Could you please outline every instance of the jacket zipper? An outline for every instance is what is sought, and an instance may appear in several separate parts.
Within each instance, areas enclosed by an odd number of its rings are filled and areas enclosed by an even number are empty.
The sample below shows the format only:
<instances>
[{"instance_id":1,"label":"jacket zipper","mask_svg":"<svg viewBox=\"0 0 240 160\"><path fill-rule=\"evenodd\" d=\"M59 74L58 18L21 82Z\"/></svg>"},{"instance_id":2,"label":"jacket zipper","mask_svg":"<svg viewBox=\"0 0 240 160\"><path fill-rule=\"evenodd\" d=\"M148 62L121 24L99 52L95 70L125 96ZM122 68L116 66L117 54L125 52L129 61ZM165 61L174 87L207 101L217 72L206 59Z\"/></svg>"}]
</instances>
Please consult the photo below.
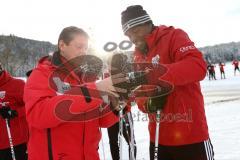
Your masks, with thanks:
<instances>
[{"instance_id":1,"label":"jacket zipper","mask_svg":"<svg viewBox=\"0 0 240 160\"><path fill-rule=\"evenodd\" d=\"M53 160L52 146L51 134L51 130L49 127L47 130L47 134L48 148L48 154L49 160Z\"/></svg>"}]
</instances>

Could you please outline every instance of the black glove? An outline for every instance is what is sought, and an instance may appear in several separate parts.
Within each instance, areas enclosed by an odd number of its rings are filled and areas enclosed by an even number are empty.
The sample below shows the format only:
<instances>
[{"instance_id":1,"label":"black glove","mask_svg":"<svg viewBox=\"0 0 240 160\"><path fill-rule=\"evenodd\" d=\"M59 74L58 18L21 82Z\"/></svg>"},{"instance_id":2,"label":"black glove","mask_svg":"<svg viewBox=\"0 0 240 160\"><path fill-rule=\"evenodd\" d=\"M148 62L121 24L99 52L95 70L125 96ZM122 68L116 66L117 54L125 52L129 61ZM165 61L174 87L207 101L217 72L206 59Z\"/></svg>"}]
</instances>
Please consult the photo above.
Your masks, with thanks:
<instances>
[{"instance_id":1,"label":"black glove","mask_svg":"<svg viewBox=\"0 0 240 160\"><path fill-rule=\"evenodd\" d=\"M158 110L162 110L165 105L168 95L173 91L173 87L172 89L167 82L163 82L162 80L161 85L163 86L155 85L142 85L138 87L134 90L134 95L136 98L147 97L147 100L145 104L144 103L144 107L146 111L147 112L152 113L157 111Z\"/></svg>"},{"instance_id":2,"label":"black glove","mask_svg":"<svg viewBox=\"0 0 240 160\"><path fill-rule=\"evenodd\" d=\"M153 98L149 98L146 103L145 108L146 111L150 113L154 113L158 111L156 110L162 110L164 107L166 103L167 97L167 95L163 96L158 96Z\"/></svg>"},{"instance_id":3,"label":"black glove","mask_svg":"<svg viewBox=\"0 0 240 160\"><path fill-rule=\"evenodd\" d=\"M18 114L16 110L10 110L12 109L8 106L3 106L5 107L1 107L0 110L0 115L1 115L3 119L10 119L15 118Z\"/></svg>"}]
</instances>

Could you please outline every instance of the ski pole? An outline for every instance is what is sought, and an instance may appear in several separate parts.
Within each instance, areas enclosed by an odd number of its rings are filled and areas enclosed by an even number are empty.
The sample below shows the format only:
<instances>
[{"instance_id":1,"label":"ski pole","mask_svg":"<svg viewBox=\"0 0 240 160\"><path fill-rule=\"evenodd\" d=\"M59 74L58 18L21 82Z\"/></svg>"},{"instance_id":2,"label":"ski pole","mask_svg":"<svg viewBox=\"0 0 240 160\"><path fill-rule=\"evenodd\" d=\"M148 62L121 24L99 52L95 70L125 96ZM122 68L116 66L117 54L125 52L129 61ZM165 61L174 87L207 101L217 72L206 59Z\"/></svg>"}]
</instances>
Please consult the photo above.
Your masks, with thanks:
<instances>
[{"instance_id":1,"label":"ski pole","mask_svg":"<svg viewBox=\"0 0 240 160\"><path fill-rule=\"evenodd\" d=\"M123 135L123 107L120 105L121 110L119 112L120 121L119 122L119 152L120 160L122 160L122 139L121 135Z\"/></svg>"},{"instance_id":2,"label":"ski pole","mask_svg":"<svg viewBox=\"0 0 240 160\"><path fill-rule=\"evenodd\" d=\"M133 133L132 124L130 122L130 115L129 117L130 112L126 114L128 115L127 116L126 118L124 116L123 119L125 123L124 122L125 126L124 124L125 127L127 136L130 149L130 158L131 160L135 160L134 151ZM130 133L129 133L127 125L128 125L130 129ZM127 120L126 119L127 117Z\"/></svg>"},{"instance_id":3,"label":"ski pole","mask_svg":"<svg viewBox=\"0 0 240 160\"><path fill-rule=\"evenodd\" d=\"M160 110L157 110L156 119L156 124L155 139L155 146L154 150L155 148L154 153L154 160L157 160L159 155L158 154L158 145L159 135L160 121Z\"/></svg>"},{"instance_id":4,"label":"ski pole","mask_svg":"<svg viewBox=\"0 0 240 160\"><path fill-rule=\"evenodd\" d=\"M106 160L105 153L104 145L103 138L102 136L101 140L102 148L103 156L104 160ZM102 98L104 102L105 103L109 104L109 101L108 96L102 96ZM102 116L103 105L100 105L99 111L100 110L101 111L99 117ZM102 134L102 129L100 128L101 136Z\"/></svg>"},{"instance_id":5,"label":"ski pole","mask_svg":"<svg viewBox=\"0 0 240 160\"><path fill-rule=\"evenodd\" d=\"M104 160L106 160L105 155L105 151L104 147L103 136L101 139L102 148L103 156ZM102 131L100 127L100 131L102 135Z\"/></svg>"},{"instance_id":6,"label":"ski pole","mask_svg":"<svg viewBox=\"0 0 240 160\"><path fill-rule=\"evenodd\" d=\"M131 141L130 145L131 143L131 148L132 156L134 159L132 160L135 160L135 147L136 143L135 145L134 131L133 120L131 114L129 114L131 113L127 114L129 120L130 130Z\"/></svg>"},{"instance_id":7,"label":"ski pole","mask_svg":"<svg viewBox=\"0 0 240 160\"><path fill-rule=\"evenodd\" d=\"M16 160L16 156L15 155L13 143L10 129L9 125L10 121L10 120L6 118L5 120L6 124L7 132L9 140L10 147L11 151L12 160ZM1 102L2 107L6 107L7 102L3 102L2 104Z\"/></svg>"},{"instance_id":8,"label":"ski pole","mask_svg":"<svg viewBox=\"0 0 240 160\"><path fill-rule=\"evenodd\" d=\"M7 130L9 141L10 146L11 150L12 160L16 160L15 156L16 157L15 155L14 148L13 144L12 139L10 128L8 123L9 123L10 120L6 119L5 118Z\"/></svg>"}]
</instances>

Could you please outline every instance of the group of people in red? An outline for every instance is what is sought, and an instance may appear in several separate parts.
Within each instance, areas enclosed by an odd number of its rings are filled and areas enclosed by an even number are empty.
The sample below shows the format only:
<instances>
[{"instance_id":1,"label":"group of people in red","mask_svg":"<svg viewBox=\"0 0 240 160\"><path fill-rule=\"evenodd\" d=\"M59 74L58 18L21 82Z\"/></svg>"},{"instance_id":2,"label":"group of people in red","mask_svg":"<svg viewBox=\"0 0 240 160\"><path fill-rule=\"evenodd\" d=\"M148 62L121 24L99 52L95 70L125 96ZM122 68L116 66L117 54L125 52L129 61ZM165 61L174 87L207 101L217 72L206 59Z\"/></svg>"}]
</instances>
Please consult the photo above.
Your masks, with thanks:
<instances>
[{"instance_id":1,"label":"group of people in red","mask_svg":"<svg viewBox=\"0 0 240 160\"><path fill-rule=\"evenodd\" d=\"M101 137L100 128L109 128L119 122L119 114L125 106L129 106L129 101L134 101L142 112L147 113L149 117L149 134L144 132L139 134L149 135L149 160L205 160L214 159L213 147L210 139L204 107L204 101L199 82L206 77L206 63L201 52L195 46L185 31L171 26L160 25L156 26L146 11L139 5L134 5L126 8L121 14L121 21L123 32L135 46L134 55L134 64L151 64L151 68L146 67L138 69L135 73L143 73L140 81L124 74L112 74L115 67L111 67L111 75L101 80L86 82L82 77L86 76L82 71L94 72L91 67L99 60L95 57L89 55L87 60L81 57L86 57L88 49L89 36L83 29L73 26L64 28L58 38L57 50L50 56L42 57L27 80L26 84L21 80L13 78L0 66L0 93L1 97L0 114L0 160L27 160L27 154L29 160L100 160L98 150ZM138 84L141 89L153 86L160 92L165 90L164 84L171 84L172 90L166 94L153 97L140 97L133 100L125 98L123 104L120 95L127 95L129 88ZM175 119L162 119L159 126L154 118L158 115L160 110L162 115L174 115ZM109 133L110 137L118 131L118 127L113 127ZM130 159L136 159L136 145L134 141L133 155ZM188 120L181 119L181 115L191 114ZM118 150L113 150L112 157L115 160L119 159L119 155L113 155ZM96 60L89 64L84 63L90 58ZM84 64L79 67L79 63ZM117 85L123 83L127 85ZM127 128L125 133L129 133Z\"/></svg>"},{"instance_id":2,"label":"group of people in red","mask_svg":"<svg viewBox=\"0 0 240 160\"><path fill-rule=\"evenodd\" d=\"M217 80L216 78L215 69L216 65L209 63L208 62L207 71L208 69L207 75L208 73L209 80ZM226 79L225 72L225 68L224 70L225 64L226 63L219 62L219 68L221 79ZM236 72L239 71L240 73L239 66L239 61L236 59L235 58L232 62L232 64L234 67L234 74L236 77Z\"/></svg>"}]
</instances>

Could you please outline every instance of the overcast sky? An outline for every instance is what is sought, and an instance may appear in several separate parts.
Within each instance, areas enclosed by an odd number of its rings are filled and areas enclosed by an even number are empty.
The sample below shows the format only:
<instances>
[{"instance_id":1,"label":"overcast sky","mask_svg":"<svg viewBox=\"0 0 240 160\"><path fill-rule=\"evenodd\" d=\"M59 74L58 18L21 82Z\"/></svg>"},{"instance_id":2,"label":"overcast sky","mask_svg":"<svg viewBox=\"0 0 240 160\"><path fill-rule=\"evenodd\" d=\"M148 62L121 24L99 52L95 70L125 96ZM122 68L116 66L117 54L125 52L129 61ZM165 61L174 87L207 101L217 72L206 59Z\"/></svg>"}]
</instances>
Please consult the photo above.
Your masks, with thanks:
<instances>
[{"instance_id":1,"label":"overcast sky","mask_svg":"<svg viewBox=\"0 0 240 160\"><path fill-rule=\"evenodd\" d=\"M13 34L21 37L45 41L49 41L56 44L59 33L66 26L74 25L86 29L93 38L94 41L100 49L107 41L114 41L119 42L128 37L124 37L121 29L120 16L121 12L129 5L136 4L141 4L151 17L155 25L163 24L168 26L172 25L177 28L181 28L187 32L198 48L199 47L234 41L240 41L240 0L83 0L11 0L0 0L1 7L0 12L0 18L1 22L0 27L0 34L8 35Z\"/></svg>"}]
</instances>

